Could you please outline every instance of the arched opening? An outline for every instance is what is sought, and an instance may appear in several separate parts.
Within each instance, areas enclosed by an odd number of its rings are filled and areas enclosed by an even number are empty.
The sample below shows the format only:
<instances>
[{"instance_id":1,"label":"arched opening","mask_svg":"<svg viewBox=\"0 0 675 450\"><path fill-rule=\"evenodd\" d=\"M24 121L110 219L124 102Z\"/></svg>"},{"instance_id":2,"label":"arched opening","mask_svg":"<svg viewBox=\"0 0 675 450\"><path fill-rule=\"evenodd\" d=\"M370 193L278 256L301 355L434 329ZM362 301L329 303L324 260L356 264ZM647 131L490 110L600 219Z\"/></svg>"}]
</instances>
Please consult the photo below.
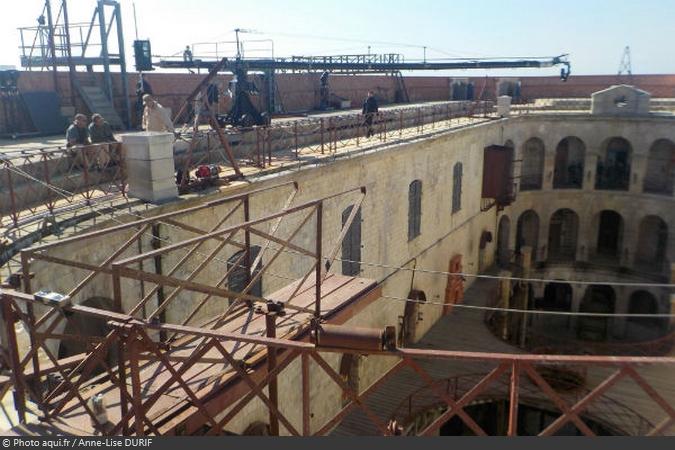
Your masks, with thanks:
<instances>
[{"instance_id":1,"label":"arched opening","mask_svg":"<svg viewBox=\"0 0 675 450\"><path fill-rule=\"evenodd\" d=\"M461 162L457 162L453 168L453 182L452 205L452 212L453 214L461 210L462 188L463 166Z\"/></svg>"},{"instance_id":2,"label":"arched opening","mask_svg":"<svg viewBox=\"0 0 675 450\"><path fill-rule=\"evenodd\" d=\"M509 249L510 221L509 216L502 216L499 222L497 240L497 253L496 257L497 263L501 266L505 266L509 264L511 257Z\"/></svg>"},{"instance_id":3,"label":"arched opening","mask_svg":"<svg viewBox=\"0 0 675 450\"><path fill-rule=\"evenodd\" d=\"M412 240L421 234L421 230L422 184L421 180L415 180L409 184L409 196L408 198L409 202L408 217L408 241Z\"/></svg>"},{"instance_id":4,"label":"arched opening","mask_svg":"<svg viewBox=\"0 0 675 450\"><path fill-rule=\"evenodd\" d=\"M543 141L538 138L530 138L523 146L521 177L520 178L520 191L534 190L538 190L542 187L544 164L544 159L545 147Z\"/></svg>"},{"instance_id":5,"label":"arched opening","mask_svg":"<svg viewBox=\"0 0 675 450\"><path fill-rule=\"evenodd\" d=\"M586 313L607 314L613 314L615 311L615 305L616 299L614 290L611 286L603 285L592 285L587 288L580 306L580 312ZM577 323L577 335L580 339L594 341L607 341L610 336L611 318L606 316L597 317L591 316L579 316Z\"/></svg>"},{"instance_id":6,"label":"arched opening","mask_svg":"<svg viewBox=\"0 0 675 450\"><path fill-rule=\"evenodd\" d=\"M400 318L399 345L403 347L413 344L416 340L417 334L417 325L420 319L419 315L420 303L426 302L426 295L424 291L415 290L411 290L407 297L408 299L413 300L405 302L404 314Z\"/></svg>"},{"instance_id":7,"label":"arched opening","mask_svg":"<svg viewBox=\"0 0 675 450\"><path fill-rule=\"evenodd\" d=\"M549 229L548 259L552 261L574 261L576 254L579 218L577 214L573 211L569 209L562 209L555 212L551 218Z\"/></svg>"},{"instance_id":8,"label":"arched opening","mask_svg":"<svg viewBox=\"0 0 675 450\"><path fill-rule=\"evenodd\" d=\"M585 144L578 137L567 137L560 142L556 149L553 185L553 189L565 189L582 188L583 181L585 154Z\"/></svg>"},{"instance_id":9,"label":"arched opening","mask_svg":"<svg viewBox=\"0 0 675 450\"><path fill-rule=\"evenodd\" d=\"M65 312L66 316L66 324L63 334L68 337L61 340L59 347L58 354L59 359L66 358L90 351L96 343L97 339L105 337L110 331L107 324L108 320L106 319L75 313ZM102 297L97 296L88 299L79 305L109 311L115 311L112 298ZM105 359L109 367L115 366L117 359L116 352L110 349ZM95 373L103 372L104 368L100 366L96 368Z\"/></svg>"},{"instance_id":10,"label":"arched opening","mask_svg":"<svg viewBox=\"0 0 675 450\"><path fill-rule=\"evenodd\" d=\"M651 215L644 218L641 222L639 228L638 243L636 251L636 264L647 270L654 271L659 273L663 271L666 260L666 253L668 238L668 227L664 220L655 215Z\"/></svg>"},{"instance_id":11,"label":"arched opening","mask_svg":"<svg viewBox=\"0 0 675 450\"><path fill-rule=\"evenodd\" d=\"M227 262L227 271L231 270L234 265L238 265L230 274L228 278L228 290L235 292L242 292L253 277L258 274L263 264L262 258L253 269L249 279L246 263L245 250L241 250L230 257ZM262 297L262 277L259 277L248 293L255 296ZM250 264L253 265L259 254L261 249L259 246L250 246ZM230 302L235 300L231 297Z\"/></svg>"},{"instance_id":12,"label":"arched opening","mask_svg":"<svg viewBox=\"0 0 675 450\"><path fill-rule=\"evenodd\" d=\"M612 190L629 190L631 167L631 145L626 139L618 137L610 138L605 147L603 154L598 159L596 173L596 178L595 189Z\"/></svg>"},{"instance_id":13,"label":"arched opening","mask_svg":"<svg viewBox=\"0 0 675 450\"><path fill-rule=\"evenodd\" d=\"M342 357L340 362L339 373L342 379L353 392L358 395L360 388L360 380L359 369L361 360L360 355L354 354L344 354ZM344 391L342 391L342 406L344 406L351 401L351 397Z\"/></svg>"},{"instance_id":14,"label":"arched opening","mask_svg":"<svg viewBox=\"0 0 675 450\"><path fill-rule=\"evenodd\" d=\"M625 339L633 341L640 341L656 339L663 335L663 331L667 328L668 320L663 318L655 317L629 317L627 319L627 325ZM629 314L648 314L653 315L658 314L659 310L657 298L650 292L643 290L632 292L629 302Z\"/></svg>"},{"instance_id":15,"label":"arched opening","mask_svg":"<svg viewBox=\"0 0 675 450\"><path fill-rule=\"evenodd\" d=\"M655 142L650 149L648 157L646 173L643 182L643 192L664 195L673 195L673 190L675 174L675 145L672 141L665 139L660 139Z\"/></svg>"},{"instance_id":16,"label":"arched opening","mask_svg":"<svg viewBox=\"0 0 675 450\"><path fill-rule=\"evenodd\" d=\"M359 208L342 242L342 274L348 276L358 276L360 272L361 250L361 209ZM342 212L342 227L344 228L353 209L353 206L350 206Z\"/></svg>"},{"instance_id":17,"label":"arched opening","mask_svg":"<svg viewBox=\"0 0 675 450\"><path fill-rule=\"evenodd\" d=\"M544 292L544 296L536 302L536 308L548 311L572 312L572 302L573 290L569 283L550 283L545 286ZM556 333L556 331L569 329L571 324L571 316L565 315L543 315L541 321L544 331Z\"/></svg>"},{"instance_id":18,"label":"arched opening","mask_svg":"<svg viewBox=\"0 0 675 450\"><path fill-rule=\"evenodd\" d=\"M536 212L532 210L526 210L519 218L517 224L516 243L515 247L516 249L516 253L520 253L522 247L527 246L531 247L532 249L533 260L536 260L538 246L539 224L539 218Z\"/></svg>"},{"instance_id":19,"label":"arched opening","mask_svg":"<svg viewBox=\"0 0 675 450\"><path fill-rule=\"evenodd\" d=\"M619 257L622 240L623 230L623 220L620 214L611 210L603 210L599 216L597 242L597 255L604 258L609 258L611 263L618 263L617 258Z\"/></svg>"}]
</instances>

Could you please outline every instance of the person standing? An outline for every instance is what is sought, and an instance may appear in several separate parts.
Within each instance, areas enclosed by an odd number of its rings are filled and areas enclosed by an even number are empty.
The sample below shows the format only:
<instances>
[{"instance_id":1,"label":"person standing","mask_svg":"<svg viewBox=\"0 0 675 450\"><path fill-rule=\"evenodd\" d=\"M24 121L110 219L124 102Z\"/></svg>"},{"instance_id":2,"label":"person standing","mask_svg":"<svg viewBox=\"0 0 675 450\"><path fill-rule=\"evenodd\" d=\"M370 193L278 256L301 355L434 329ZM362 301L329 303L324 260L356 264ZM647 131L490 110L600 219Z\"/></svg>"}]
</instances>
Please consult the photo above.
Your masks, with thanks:
<instances>
[{"instance_id":1,"label":"person standing","mask_svg":"<svg viewBox=\"0 0 675 450\"><path fill-rule=\"evenodd\" d=\"M373 92L374 91L369 91L367 97L363 103L362 114L365 116L364 125L367 126L367 133L366 137L368 138L374 134L372 124L373 126L373 119L375 115L378 111L378 104Z\"/></svg>"},{"instance_id":2,"label":"person standing","mask_svg":"<svg viewBox=\"0 0 675 450\"><path fill-rule=\"evenodd\" d=\"M144 108L142 126L144 131L165 131L174 134L175 130L167 109L160 104L150 95L146 94L143 97Z\"/></svg>"}]
</instances>

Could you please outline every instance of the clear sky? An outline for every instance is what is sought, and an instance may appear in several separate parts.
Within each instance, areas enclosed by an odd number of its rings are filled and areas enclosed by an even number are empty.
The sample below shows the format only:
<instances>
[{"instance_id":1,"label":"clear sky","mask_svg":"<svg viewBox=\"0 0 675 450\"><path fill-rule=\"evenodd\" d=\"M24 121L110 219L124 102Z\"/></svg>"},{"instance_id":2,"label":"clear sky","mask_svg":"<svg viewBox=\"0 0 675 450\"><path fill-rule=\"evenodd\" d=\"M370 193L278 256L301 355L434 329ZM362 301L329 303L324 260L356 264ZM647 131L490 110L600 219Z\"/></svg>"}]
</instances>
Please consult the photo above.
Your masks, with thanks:
<instances>
[{"instance_id":1,"label":"clear sky","mask_svg":"<svg viewBox=\"0 0 675 450\"><path fill-rule=\"evenodd\" d=\"M367 53L369 44L373 53L401 52L408 60L421 59L427 45L426 58L497 56L548 56L570 53L573 74L616 74L625 45L631 46L633 74L675 73L675 0L481 0L467 1L360 0L295 0L283 1L261 0L121 0L127 51L131 61L131 46L135 35L133 9L135 3L140 38L150 38L154 55L179 54L186 45L200 42L233 41L235 27L253 31L242 35L244 40L273 40L275 56ZM0 0L5 8L0 17L0 65L18 65L19 26L34 26L43 6L44 0ZM90 20L96 0L68 0L71 22ZM272 44L268 41L247 44L247 56L270 56ZM499 75L553 75L558 69L503 71ZM207 46L197 46L196 53L207 52ZM224 44L219 47L233 52L235 47ZM55 8L61 0L51 0Z\"/></svg>"}]
</instances>

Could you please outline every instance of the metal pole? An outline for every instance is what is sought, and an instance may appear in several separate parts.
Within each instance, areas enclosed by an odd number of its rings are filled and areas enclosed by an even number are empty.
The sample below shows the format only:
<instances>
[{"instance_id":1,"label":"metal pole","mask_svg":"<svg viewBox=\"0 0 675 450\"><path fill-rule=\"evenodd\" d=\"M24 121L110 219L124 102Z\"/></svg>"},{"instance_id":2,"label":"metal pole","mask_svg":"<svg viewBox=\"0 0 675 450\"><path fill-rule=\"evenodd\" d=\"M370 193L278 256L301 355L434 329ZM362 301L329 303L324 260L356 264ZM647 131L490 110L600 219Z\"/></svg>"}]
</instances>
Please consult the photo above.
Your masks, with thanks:
<instances>
[{"instance_id":1,"label":"metal pole","mask_svg":"<svg viewBox=\"0 0 675 450\"><path fill-rule=\"evenodd\" d=\"M112 104L113 100L112 81L110 71L110 57L108 49L108 36L106 28L107 26L105 19L104 2L100 0L97 2L101 44L101 56L103 60L105 92Z\"/></svg>"},{"instance_id":2,"label":"metal pole","mask_svg":"<svg viewBox=\"0 0 675 450\"><path fill-rule=\"evenodd\" d=\"M151 243L153 250L157 250L161 248L160 223L156 223L152 225L152 239ZM159 275L163 274L162 254L157 254L154 258L154 263L155 273ZM165 297L164 286L160 285L157 288L156 297L158 306L164 304ZM161 323L166 323L166 314L164 308L159 314L159 319ZM162 343L166 338L166 331L160 329L159 338Z\"/></svg>"},{"instance_id":3,"label":"metal pole","mask_svg":"<svg viewBox=\"0 0 675 450\"><path fill-rule=\"evenodd\" d=\"M58 77L56 59L56 50L54 36L54 26L50 0L45 0L45 7L47 15L48 26L49 30L48 37L49 45L52 56L52 62L53 78L54 90L58 92ZM23 39L23 32L22 37Z\"/></svg>"},{"instance_id":4,"label":"metal pole","mask_svg":"<svg viewBox=\"0 0 675 450\"><path fill-rule=\"evenodd\" d=\"M520 375L518 362L514 361L512 364L512 368L510 384L509 414L508 431L508 436L517 436L518 420L519 382Z\"/></svg>"},{"instance_id":5,"label":"metal pole","mask_svg":"<svg viewBox=\"0 0 675 450\"><path fill-rule=\"evenodd\" d=\"M324 140L325 142L324 135L325 128L324 124L324 120L322 117L320 120L320 127L321 147L321 153L324 154Z\"/></svg>"},{"instance_id":6,"label":"metal pole","mask_svg":"<svg viewBox=\"0 0 675 450\"><path fill-rule=\"evenodd\" d=\"M301 354L302 372L302 407L303 429L303 436L308 436L311 434L310 411L310 385L309 356L306 351Z\"/></svg>"},{"instance_id":7,"label":"metal pole","mask_svg":"<svg viewBox=\"0 0 675 450\"><path fill-rule=\"evenodd\" d=\"M76 69L73 64L72 57L72 52L70 38L69 24L67 8L67 4L66 0L62 0L62 8L64 24L64 31L66 44L67 58L69 69L69 76L71 88L71 100L72 106L76 107L76 98L77 82L75 78L76 74Z\"/></svg>"},{"instance_id":8,"label":"metal pole","mask_svg":"<svg viewBox=\"0 0 675 450\"><path fill-rule=\"evenodd\" d=\"M316 256L317 260L315 270L315 312L314 316L316 320L320 319L321 313L321 289L322 267L322 226L323 206L323 202L319 202L316 208L317 216L316 233L317 231L316 242Z\"/></svg>"},{"instance_id":9,"label":"metal pole","mask_svg":"<svg viewBox=\"0 0 675 450\"><path fill-rule=\"evenodd\" d=\"M125 48L121 10L121 6L118 2L115 6L115 13L118 41L118 46L120 66L120 74L122 89L122 94L124 98L124 106L126 115L127 127L131 128L132 124L131 119L131 107L129 95L126 61ZM135 3L134 5L134 18L135 16Z\"/></svg>"},{"instance_id":10,"label":"metal pole","mask_svg":"<svg viewBox=\"0 0 675 450\"><path fill-rule=\"evenodd\" d=\"M4 334L2 337L2 343L7 349L9 353L9 357L14 388L14 403L20 423L26 424L26 402L24 382L23 371L20 364L16 334L14 316L10 303L11 298L7 295L3 294L0 298L1 304L2 319L4 324Z\"/></svg>"},{"instance_id":11,"label":"metal pole","mask_svg":"<svg viewBox=\"0 0 675 450\"><path fill-rule=\"evenodd\" d=\"M269 312L265 315L266 323L266 336L269 338L276 338L276 312ZM278 410L278 385L277 376L274 376L270 381L268 387L269 399L273 406ZM267 347L268 355L268 374L274 371L277 365L277 347L269 346ZM279 436L279 420L276 414L271 410L269 411L270 429L270 434L273 436Z\"/></svg>"}]
</instances>

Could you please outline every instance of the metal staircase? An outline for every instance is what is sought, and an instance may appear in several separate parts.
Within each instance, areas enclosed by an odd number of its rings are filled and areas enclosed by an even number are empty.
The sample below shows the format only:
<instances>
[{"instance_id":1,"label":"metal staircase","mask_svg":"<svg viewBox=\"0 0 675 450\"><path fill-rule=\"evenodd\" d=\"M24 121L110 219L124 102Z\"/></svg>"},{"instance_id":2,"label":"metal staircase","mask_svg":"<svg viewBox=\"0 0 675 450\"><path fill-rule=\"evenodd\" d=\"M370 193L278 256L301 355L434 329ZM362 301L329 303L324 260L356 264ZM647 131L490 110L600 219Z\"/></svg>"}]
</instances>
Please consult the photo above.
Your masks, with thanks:
<instances>
[{"instance_id":1,"label":"metal staircase","mask_svg":"<svg viewBox=\"0 0 675 450\"><path fill-rule=\"evenodd\" d=\"M111 102L100 87L95 85L82 85L81 83L77 83L77 88L81 97L91 112L101 114L113 129L124 129L125 127L120 117L114 108Z\"/></svg>"}]
</instances>

